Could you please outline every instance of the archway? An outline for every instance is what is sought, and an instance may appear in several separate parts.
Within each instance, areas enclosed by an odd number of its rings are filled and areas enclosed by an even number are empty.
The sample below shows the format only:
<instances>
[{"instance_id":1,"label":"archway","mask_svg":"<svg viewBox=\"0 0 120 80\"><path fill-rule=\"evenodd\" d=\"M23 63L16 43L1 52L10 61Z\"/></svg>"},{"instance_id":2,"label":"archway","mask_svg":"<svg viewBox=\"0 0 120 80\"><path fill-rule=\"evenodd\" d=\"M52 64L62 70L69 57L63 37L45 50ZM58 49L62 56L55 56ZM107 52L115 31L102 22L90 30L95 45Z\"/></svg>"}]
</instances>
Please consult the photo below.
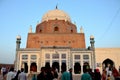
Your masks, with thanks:
<instances>
[{"instance_id":1,"label":"archway","mask_svg":"<svg viewBox=\"0 0 120 80\"><path fill-rule=\"evenodd\" d=\"M103 69L107 67L112 67L110 68L114 67L114 62L112 60L108 58L109 59L105 59L102 64L103 65Z\"/></svg>"},{"instance_id":2,"label":"archway","mask_svg":"<svg viewBox=\"0 0 120 80\"><path fill-rule=\"evenodd\" d=\"M79 62L76 62L74 66L74 73L76 74L80 74L81 72L81 67Z\"/></svg>"},{"instance_id":3,"label":"archway","mask_svg":"<svg viewBox=\"0 0 120 80\"><path fill-rule=\"evenodd\" d=\"M32 63L31 63L30 67L30 71L37 72L37 66L35 62L34 62Z\"/></svg>"},{"instance_id":4,"label":"archway","mask_svg":"<svg viewBox=\"0 0 120 80\"><path fill-rule=\"evenodd\" d=\"M48 62L45 63L45 68L48 69L50 69L50 63Z\"/></svg>"},{"instance_id":5,"label":"archway","mask_svg":"<svg viewBox=\"0 0 120 80\"><path fill-rule=\"evenodd\" d=\"M42 33L42 29L41 28L39 32Z\"/></svg>"},{"instance_id":6,"label":"archway","mask_svg":"<svg viewBox=\"0 0 120 80\"><path fill-rule=\"evenodd\" d=\"M59 72L59 63L58 62L54 62L52 65L53 70L54 69L57 68L58 72Z\"/></svg>"},{"instance_id":7,"label":"archway","mask_svg":"<svg viewBox=\"0 0 120 80\"><path fill-rule=\"evenodd\" d=\"M84 62L83 68L83 72L85 69L85 71L90 69L90 66L88 62Z\"/></svg>"},{"instance_id":8,"label":"archway","mask_svg":"<svg viewBox=\"0 0 120 80\"><path fill-rule=\"evenodd\" d=\"M73 30L71 30L71 33L73 33Z\"/></svg>"},{"instance_id":9,"label":"archway","mask_svg":"<svg viewBox=\"0 0 120 80\"><path fill-rule=\"evenodd\" d=\"M59 29L56 25L56 27L54 27L54 31L59 31Z\"/></svg>"},{"instance_id":10,"label":"archway","mask_svg":"<svg viewBox=\"0 0 120 80\"><path fill-rule=\"evenodd\" d=\"M61 69L62 73L63 72L67 70L67 66L65 62L62 62Z\"/></svg>"},{"instance_id":11,"label":"archway","mask_svg":"<svg viewBox=\"0 0 120 80\"><path fill-rule=\"evenodd\" d=\"M28 73L28 66L26 62L24 64L24 69L25 73Z\"/></svg>"}]
</instances>

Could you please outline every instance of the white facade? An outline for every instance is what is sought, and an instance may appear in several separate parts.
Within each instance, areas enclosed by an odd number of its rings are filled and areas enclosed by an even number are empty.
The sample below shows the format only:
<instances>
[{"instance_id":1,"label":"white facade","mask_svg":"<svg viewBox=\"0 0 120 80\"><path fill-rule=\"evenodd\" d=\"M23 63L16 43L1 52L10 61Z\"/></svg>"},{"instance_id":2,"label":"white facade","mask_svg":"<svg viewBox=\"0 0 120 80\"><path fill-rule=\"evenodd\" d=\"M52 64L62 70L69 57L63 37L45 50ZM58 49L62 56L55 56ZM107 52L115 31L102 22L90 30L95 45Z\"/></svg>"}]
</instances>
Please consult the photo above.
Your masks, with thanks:
<instances>
[{"instance_id":1,"label":"white facade","mask_svg":"<svg viewBox=\"0 0 120 80\"><path fill-rule=\"evenodd\" d=\"M59 71L61 71L61 67L62 63L66 63L67 67L67 70L70 70L68 69L73 68L73 73L74 71L74 67L75 63L80 63L81 67L81 74L83 71L83 65L85 62L89 63L91 69L92 68L93 68L92 64L93 66L92 59L93 59L92 56L93 51L85 49L78 49L62 48L50 48L34 49L29 49L25 48L27 49L21 49L17 50L16 60L15 65L16 63L15 68L18 70L22 69L20 68L25 68L25 67L24 63L27 63L28 67L28 73L30 73L30 69L31 63L36 63L37 67L37 72L40 72L40 68L44 66L46 66L44 65L48 62L49 62L51 67L54 62L58 62L59 64Z\"/></svg>"}]
</instances>

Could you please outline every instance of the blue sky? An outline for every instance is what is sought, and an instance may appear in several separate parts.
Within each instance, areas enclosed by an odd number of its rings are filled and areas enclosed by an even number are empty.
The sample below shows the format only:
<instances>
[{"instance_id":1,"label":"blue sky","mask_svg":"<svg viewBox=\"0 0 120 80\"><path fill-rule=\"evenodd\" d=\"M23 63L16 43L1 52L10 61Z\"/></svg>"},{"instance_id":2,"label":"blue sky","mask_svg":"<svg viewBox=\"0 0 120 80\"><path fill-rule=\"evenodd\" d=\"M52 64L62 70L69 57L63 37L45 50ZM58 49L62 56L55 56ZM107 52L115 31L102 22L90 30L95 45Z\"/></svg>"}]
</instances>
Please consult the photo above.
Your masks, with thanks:
<instances>
[{"instance_id":1,"label":"blue sky","mask_svg":"<svg viewBox=\"0 0 120 80\"><path fill-rule=\"evenodd\" d=\"M81 26L83 27L85 35L86 42L86 46L87 48L90 44L89 43L89 39L90 35L94 35L95 39L95 47L97 48L101 47L104 48L119 47L120 49L120 0L0 0L0 63L14 63L15 56L16 42L16 37L17 35L21 35L22 40L21 41L21 47L24 48L26 47L27 35L31 24L34 32L35 32L37 21L41 22L42 17L47 11L55 9L55 7L58 3L58 9L63 10L67 13L68 13L71 18L72 22L77 24L76 25L79 33L79 31Z\"/></svg>"}]
</instances>

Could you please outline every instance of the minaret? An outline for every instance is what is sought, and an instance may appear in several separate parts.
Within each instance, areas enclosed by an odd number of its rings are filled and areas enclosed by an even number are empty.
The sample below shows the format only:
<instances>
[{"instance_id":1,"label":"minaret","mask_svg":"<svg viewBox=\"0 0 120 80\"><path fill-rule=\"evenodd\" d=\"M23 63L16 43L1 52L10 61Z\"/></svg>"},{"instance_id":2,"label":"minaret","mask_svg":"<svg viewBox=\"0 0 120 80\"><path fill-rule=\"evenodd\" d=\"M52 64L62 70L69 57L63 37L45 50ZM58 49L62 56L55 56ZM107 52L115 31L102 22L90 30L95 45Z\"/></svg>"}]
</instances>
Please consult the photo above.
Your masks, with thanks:
<instances>
[{"instance_id":1,"label":"minaret","mask_svg":"<svg viewBox=\"0 0 120 80\"><path fill-rule=\"evenodd\" d=\"M83 28L81 25L80 32L80 33L84 33Z\"/></svg>"},{"instance_id":2,"label":"minaret","mask_svg":"<svg viewBox=\"0 0 120 80\"><path fill-rule=\"evenodd\" d=\"M90 38L91 50L93 51L92 58L92 63L93 73L96 68L96 58L95 53L95 49L94 42L95 44L94 37L95 36L91 35Z\"/></svg>"},{"instance_id":3,"label":"minaret","mask_svg":"<svg viewBox=\"0 0 120 80\"><path fill-rule=\"evenodd\" d=\"M32 25L30 25L29 33L32 33Z\"/></svg>"},{"instance_id":4,"label":"minaret","mask_svg":"<svg viewBox=\"0 0 120 80\"><path fill-rule=\"evenodd\" d=\"M95 41L94 40L94 36L92 35L91 34L90 39L91 49L94 50L94 45Z\"/></svg>"},{"instance_id":5,"label":"minaret","mask_svg":"<svg viewBox=\"0 0 120 80\"><path fill-rule=\"evenodd\" d=\"M21 36L19 34L16 38L16 49L19 49L20 47L21 40Z\"/></svg>"}]
</instances>

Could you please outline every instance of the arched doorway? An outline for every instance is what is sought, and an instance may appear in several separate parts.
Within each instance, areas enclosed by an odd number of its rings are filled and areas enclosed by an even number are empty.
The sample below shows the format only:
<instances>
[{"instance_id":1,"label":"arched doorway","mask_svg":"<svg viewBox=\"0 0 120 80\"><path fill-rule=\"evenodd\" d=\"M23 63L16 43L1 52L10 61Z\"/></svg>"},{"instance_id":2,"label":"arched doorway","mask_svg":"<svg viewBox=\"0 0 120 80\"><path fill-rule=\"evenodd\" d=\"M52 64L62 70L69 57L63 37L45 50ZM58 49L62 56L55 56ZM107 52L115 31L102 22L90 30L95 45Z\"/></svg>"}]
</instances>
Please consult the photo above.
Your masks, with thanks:
<instances>
[{"instance_id":1,"label":"arched doorway","mask_svg":"<svg viewBox=\"0 0 120 80\"><path fill-rule=\"evenodd\" d=\"M45 63L45 68L50 69L50 63L48 62Z\"/></svg>"},{"instance_id":2,"label":"arched doorway","mask_svg":"<svg viewBox=\"0 0 120 80\"><path fill-rule=\"evenodd\" d=\"M62 72L67 70L67 66L65 62L62 62L61 69Z\"/></svg>"},{"instance_id":3,"label":"arched doorway","mask_svg":"<svg viewBox=\"0 0 120 80\"><path fill-rule=\"evenodd\" d=\"M54 69L57 68L58 72L59 72L59 63L58 62L54 62L52 65L53 70Z\"/></svg>"},{"instance_id":4,"label":"arched doorway","mask_svg":"<svg viewBox=\"0 0 120 80\"><path fill-rule=\"evenodd\" d=\"M85 70L89 70L90 68L90 66L88 62L84 62L83 68L83 72Z\"/></svg>"},{"instance_id":5,"label":"arched doorway","mask_svg":"<svg viewBox=\"0 0 120 80\"><path fill-rule=\"evenodd\" d=\"M110 68L114 67L114 62L112 60L108 58L109 59L105 59L102 64L104 70L106 67L110 67Z\"/></svg>"},{"instance_id":6,"label":"arched doorway","mask_svg":"<svg viewBox=\"0 0 120 80\"><path fill-rule=\"evenodd\" d=\"M56 27L54 27L54 31L59 31L59 29L56 25Z\"/></svg>"},{"instance_id":7,"label":"arched doorway","mask_svg":"<svg viewBox=\"0 0 120 80\"><path fill-rule=\"evenodd\" d=\"M32 63L31 63L30 67L30 71L37 72L37 66L35 62L34 62Z\"/></svg>"},{"instance_id":8,"label":"arched doorway","mask_svg":"<svg viewBox=\"0 0 120 80\"><path fill-rule=\"evenodd\" d=\"M40 29L39 32L42 33L42 29Z\"/></svg>"},{"instance_id":9,"label":"arched doorway","mask_svg":"<svg viewBox=\"0 0 120 80\"><path fill-rule=\"evenodd\" d=\"M73 33L73 30L71 28L71 33Z\"/></svg>"},{"instance_id":10,"label":"arched doorway","mask_svg":"<svg viewBox=\"0 0 120 80\"><path fill-rule=\"evenodd\" d=\"M28 66L26 62L24 64L24 69L25 73L28 73Z\"/></svg>"},{"instance_id":11,"label":"arched doorway","mask_svg":"<svg viewBox=\"0 0 120 80\"><path fill-rule=\"evenodd\" d=\"M79 62L76 62L74 66L74 73L76 74L80 74L81 72L81 66Z\"/></svg>"}]
</instances>

